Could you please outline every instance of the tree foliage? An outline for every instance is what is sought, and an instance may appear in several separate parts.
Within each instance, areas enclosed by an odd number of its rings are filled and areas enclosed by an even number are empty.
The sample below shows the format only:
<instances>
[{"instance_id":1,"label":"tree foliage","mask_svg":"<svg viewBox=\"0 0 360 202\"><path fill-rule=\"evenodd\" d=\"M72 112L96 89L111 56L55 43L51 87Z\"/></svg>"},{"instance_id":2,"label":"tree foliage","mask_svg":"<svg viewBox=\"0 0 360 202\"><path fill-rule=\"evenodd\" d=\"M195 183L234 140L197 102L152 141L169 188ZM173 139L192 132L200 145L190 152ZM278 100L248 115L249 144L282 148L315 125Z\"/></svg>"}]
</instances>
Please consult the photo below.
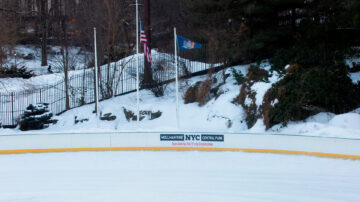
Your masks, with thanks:
<instances>
[{"instance_id":1,"label":"tree foliage","mask_svg":"<svg viewBox=\"0 0 360 202\"><path fill-rule=\"evenodd\" d=\"M56 123L57 121L56 120L52 120L53 115L48 109L48 103L39 103L41 104L34 105L30 104L27 108L24 113L21 117L20 124L20 130L26 131L27 130L37 130L46 128L52 123Z\"/></svg>"},{"instance_id":2,"label":"tree foliage","mask_svg":"<svg viewBox=\"0 0 360 202\"><path fill-rule=\"evenodd\" d=\"M236 63L254 62L264 59L269 59L273 70L284 74L283 79L273 86L266 94L262 111L267 129L278 123L285 124L289 121L302 120L311 115L324 111L329 111L335 113L343 113L358 107L360 102L359 87L353 84L348 75L348 68L343 61L357 51L352 48L360 45L360 13L360 2L356 0L237 0L210 0L205 2L197 0L190 7L193 11L198 13L198 21L196 25L208 30L211 28L215 30L213 36L224 47L219 47L229 61ZM286 71L284 67L290 63L290 68Z\"/></svg>"},{"instance_id":3,"label":"tree foliage","mask_svg":"<svg viewBox=\"0 0 360 202\"><path fill-rule=\"evenodd\" d=\"M209 34L217 40L221 41L222 49L231 61L240 62L254 61L274 56L279 50L290 48L293 46L312 47L315 45L324 49L343 49L353 45L359 44L359 28L360 23L359 6L359 1L355 0L270 0L209 0L207 1L195 0L187 7L196 13L195 27L200 27L208 31L213 30Z\"/></svg>"}]
</instances>

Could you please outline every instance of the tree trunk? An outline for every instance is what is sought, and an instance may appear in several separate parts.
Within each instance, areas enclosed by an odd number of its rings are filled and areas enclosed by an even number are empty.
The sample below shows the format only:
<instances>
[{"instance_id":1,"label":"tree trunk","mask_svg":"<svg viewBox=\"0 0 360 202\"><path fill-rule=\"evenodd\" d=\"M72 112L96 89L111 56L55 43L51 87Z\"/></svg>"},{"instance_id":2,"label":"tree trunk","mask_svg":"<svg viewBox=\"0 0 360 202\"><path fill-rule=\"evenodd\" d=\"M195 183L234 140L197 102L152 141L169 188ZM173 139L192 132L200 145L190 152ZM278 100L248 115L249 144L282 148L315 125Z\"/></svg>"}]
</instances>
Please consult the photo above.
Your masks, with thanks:
<instances>
[{"instance_id":1,"label":"tree trunk","mask_svg":"<svg viewBox=\"0 0 360 202\"><path fill-rule=\"evenodd\" d=\"M65 15L61 17L61 26L63 34L62 48L61 48L63 60L64 73L65 91L65 96L66 96L65 100L66 110L69 110L70 108L69 81L68 71L69 69L69 59L68 44L67 25L67 17L65 12Z\"/></svg>"},{"instance_id":2,"label":"tree trunk","mask_svg":"<svg viewBox=\"0 0 360 202\"><path fill-rule=\"evenodd\" d=\"M66 101L65 106L67 111L68 110L70 109L70 104L69 89L69 85L68 68L68 49L69 48L65 47L65 54L63 59L64 61L64 74L65 90L65 97L66 95L65 103Z\"/></svg>"},{"instance_id":3,"label":"tree trunk","mask_svg":"<svg viewBox=\"0 0 360 202\"><path fill-rule=\"evenodd\" d=\"M69 63L68 58L69 58L67 42L65 42L66 46L65 44L65 62L64 71L66 91L65 94L66 92L66 110L69 110L70 109L70 105L69 88L69 82L68 69ZM65 41L67 41L67 37L65 35Z\"/></svg>"},{"instance_id":4,"label":"tree trunk","mask_svg":"<svg viewBox=\"0 0 360 202\"><path fill-rule=\"evenodd\" d=\"M40 16L41 22L41 26L42 26L41 30L42 34L41 47L42 50L41 51L42 60L41 61L41 66L45 66L49 65L47 63L47 26L48 22L47 17L47 0L41 0L41 18Z\"/></svg>"},{"instance_id":5,"label":"tree trunk","mask_svg":"<svg viewBox=\"0 0 360 202\"><path fill-rule=\"evenodd\" d=\"M144 9L145 15L144 13L145 18L144 23L144 29L146 34L148 46L151 53L151 29L150 10L150 0L145 0L144 3ZM146 57L144 54L144 76L143 87L146 88L151 88L152 80L153 82L152 72L151 63L148 62Z\"/></svg>"}]
</instances>

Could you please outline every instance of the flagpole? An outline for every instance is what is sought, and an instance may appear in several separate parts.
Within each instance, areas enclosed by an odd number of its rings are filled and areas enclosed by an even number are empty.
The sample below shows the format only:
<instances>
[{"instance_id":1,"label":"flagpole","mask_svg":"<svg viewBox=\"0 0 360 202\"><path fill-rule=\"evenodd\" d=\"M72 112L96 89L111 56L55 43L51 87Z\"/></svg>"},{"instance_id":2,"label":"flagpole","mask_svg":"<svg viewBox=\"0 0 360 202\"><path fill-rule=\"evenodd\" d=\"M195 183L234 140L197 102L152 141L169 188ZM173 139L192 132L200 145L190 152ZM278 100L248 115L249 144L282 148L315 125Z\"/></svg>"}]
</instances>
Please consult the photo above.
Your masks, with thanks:
<instances>
[{"instance_id":1,"label":"flagpole","mask_svg":"<svg viewBox=\"0 0 360 202\"><path fill-rule=\"evenodd\" d=\"M175 85L176 91L176 112L177 126L178 130L180 128L179 119L179 95L178 97L179 91L178 93L179 89L177 88L179 88L178 81L178 72L177 55L177 40L176 27L174 27L174 40L175 56L175 64L176 80L175 78L176 82L176 87Z\"/></svg>"},{"instance_id":2,"label":"flagpole","mask_svg":"<svg viewBox=\"0 0 360 202\"><path fill-rule=\"evenodd\" d=\"M95 70L95 109L96 115L98 118L98 99L99 101L98 96L98 71L97 54L97 50L96 33L96 27L94 27L94 48L95 62L95 66L94 64Z\"/></svg>"},{"instance_id":3,"label":"flagpole","mask_svg":"<svg viewBox=\"0 0 360 202\"><path fill-rule=\"evenodd\" d=\"M138 58L139 50L139 46L138 41L139 43L139 37L138 32L139 34L139 28L138 9L138 0L136 0L136 78L137 100L137 124L139 127L139 56Z\"/></svg>"}]
</instances>

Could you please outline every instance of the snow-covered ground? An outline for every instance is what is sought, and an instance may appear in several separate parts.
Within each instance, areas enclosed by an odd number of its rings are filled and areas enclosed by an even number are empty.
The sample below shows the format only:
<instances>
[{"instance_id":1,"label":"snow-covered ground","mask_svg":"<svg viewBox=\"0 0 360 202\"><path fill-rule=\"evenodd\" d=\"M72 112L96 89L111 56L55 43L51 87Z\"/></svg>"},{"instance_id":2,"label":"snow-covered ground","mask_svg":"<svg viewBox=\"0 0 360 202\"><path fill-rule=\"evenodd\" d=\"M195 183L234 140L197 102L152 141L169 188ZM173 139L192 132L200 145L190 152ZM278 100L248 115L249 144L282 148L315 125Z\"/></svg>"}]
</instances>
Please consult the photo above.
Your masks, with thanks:
<instances>
[{"instance_id":1,"label":"snow-covered ground","mask_svg":"<svg viewBox=\"0 0 360 202\"><path fill-rule=\"evenodd\" d=\"M287 127L282 127L281 124L275 126L270 130L274 132L280 131L280 133L308 135L309 136L334 137L359 138L360 138L360 109L355 110L355 111L348 113L337 115L330 113L320 113L314 116L310 117L304 121L294 122L290 123Z\"/></svg>"},{"instance_id":2,"label":"snow-covered ground","mask_svg":"<svg viewBox=\"0 0 360 202\"><path fill-rule=\"evenodd\" d=\"M42 66L41 65L41 48L33 45L17 45L13 51L18 56L9 56L5 65L9 67L15 65L18 67L25 67L28 71L32 71L35 75L29 79L17 78L0 78L0 93L7 93L38 89L46 86L53 85L63 80L62 65L59 46L49 46L48 55L48 65L50 64L52 73L48 72L48 66ZM80 47L70 47L69 50L69 65L74 67L74 70L79 70L87 68L85 63L90 61L91 53L83 51ZM70 76L77 74L84 71L70 71ZM24 58L29 57L28 60Z\"/></svg>"},{"instance_id":3,"label":"snow-covered ground","mask_svg":"<svg viewBox=\"0 0 360 202\"><path fill-rule=\"evenodd\" d=\"M16 63L17 67L25 66L29 70L33 71L36 75L40 75L49 74L48 70L48 66L41 67L41 48L33 45L19 45L15 47L14 53L18 54L15 61L15 57L9 57L8 62L9 65L13 65ZM86 59L85 61L86 54L90 55L91 53L83 51L80 47L69 47L69 60L70 66L74 66L75 69L83 69L85 66ZM48 65L52 65L52 71L56 72L60 72L62 71L60 66L61 60L60 46L49 46L48 53ZM34 57L31 59L23 59L30 55Z\"/></svg>"},{"instance_id":4,"label":"snow-covered ground","mask_svg":"<svg viewBox=\"0 0 360 202\"><path fill-rule=\"evenodd\" d=\"M102 114L111 113L117 116L116 121L97 121L95 115L91 112L95 109L93 104L73 109L55 118L60 122L43 131L46 132L79 132L96 131L100 132L107 131L132 131L136 130L147 131L177 131L176 120L176 108L175 85L172 83L167 86L164 97L156 98L151 91L145 90L140 91L140 110L147 110L155 112L159 111L163 112L160 118L152 120L142 120L138 126L135 120L128 122L125 117L124 109L136 112L136 93L133 93L108 100L100 102L100 111ZM188 104L184 104L183 97L180 95L180 122L181 130L192 131L227 131L231 132L241 131L246 129L246 124L241 122L242 118L242 108L231 103L240 91L240 86L230 83L222 88L225 93L217 99L213 99L206 106L199 107L197 103ZM189 85L205 78L204 76L182 81L180 91L182 96ZM19 130L1 129L0 134L13 133L19 133ZM78 120L90 119L81 123L75 124L75 115ZM232 120L233 124L231 128L226 127L228 120ZM239 67L245 72L248 66ZM230 81L235 82L235 80Z\"/></svg>"},{"instance_id":5,"label":"snow-covered ground","mask_svg":"<svg viewBox=\"0 0 360 202\"><path fill-rule=\"evenodd\" d=\"M249 153L239 152L77 152L62 153L11 155L0 155L0 201L32 201L36 202L59 201L104 201L151 202L204 201L208 202L259 201L360 201L360 161L316 158L316 157Z\"/></svg>"},{"instance_id":6,"label":"snow-covered ground","mask_svg":"<svg viewBox=\"0 0 360 202\"><path fill-rule=\"evenodd\" d=\"M19 92L38 89L53 85L64 80L63 67L60 51L60 47L56 46L50 46L48 58L48 63L52 68L53 73L49 73L48 66L42 67L41 64L41 49L37 47L28 45L29 46L16 46L15 51L18 55L15 61L15 57L9 57L7 63L9 67L15 64L19 67L24 66L27 70L31 70L36 75L28 79L18 78L0 78L0 93L4 93ZM71 47L69 50L69 66L72 67L69 72L69 77L78 76L92 72L93 68L86 66L92 59L92 53L87 52L78 47ZM141 67L143 63L143 53L126 57L116 62L117 68L117 71L124 66L125 71L123 73L121 79L126 79L131 77L135 77L135 61L138 56L140 67ZM208 64L200 62L187 60L189 59L179 58L179 64L188 67L188 72L196 72L208 69L212 66L218 66L222 64ZM173 55L152 50L153 61L161 63L165 60L171 60ZM161 76L166 80L174 78L175 73L172 68L171 70L166 69L167 74ZM100 66L102 70L102 80L106 80L107 76L106 72L107 64ZM29 60L23 59L30 54L34 56L34 58ZM111 71L114 68L115 62L110 63ZM121 74L115 74L116 76L115 81L120 78L116 77ZM142 74L143 68L140 68L140 73ZM181 76L186 73L181 72ZM109 74L113 74L113 70L112 72Z\"/></svg>"},{"instance_id":7,"label":"snow-covered ground","mask_svg":"<svg viewBox=\"0 0 360 202\"><path fill-rule=\"evenodd\" d=\"M127 95L100 102L100 110L101 114L111 113L117 117L115 121L99 121L93 113L94 105L88 105L70 110L54 118L59 120L56 125L51 125L48 129L42 130L41 133L68 132L92 132L145 131L149 132L158 131L199 131L249 133L268 133L297 134L311 136L355 138L360 138L360 108L351 112L346 114L336 115L329 113L320 113L303 121L295 122L290 122L286 127L282 127L280 124L266 131L262 119L258 120L256 124L253 128L248 129L244 120L245 114L242 107L233 103L234 98L239 94L241 85L236 85L230 69L226 69L226 74L230 74L226 81L226 84L221 86L219 90L222 94L217 98L211 99L208 103L201 107L196 103L184 104L184 95L187 88L199 81L205 80L207 76L200 76L180 81L180 129L176 125L176 113L175 84L171 83L167 85L164 96L159 98L155 97L151 91L143 90L140 93L140 110L152 111L153 112L161 111L162 114L160 118L153 120L146 119L137 124L136 121L127 121L124 113L124 109L129 110L136 113L136 93L127 94ZM2 85L4 83L9 87L1 89L13 90L16 91L25 86L32 86L37 87L56 83L63 79L63 75L60 73L37 76L26 80L27 84L24 83L26 79L0 79ZM275 72L273 72L268 82L259 81L252 86L252 90L256 92L256 102L258 106L262 103L263 96L273 83L278 81L281 77ZM24 133L16 129L0 129L0 135ZM234 66L237 71L241 71L245 76L249 65ZM360 78L359 73L352 73L349 75L355 84ZM134 59L134 56L130 56L118 62L120 64ZM70 76L74 75L83 74L82 70L70 71ZM260 67L269 70L270 68L269 64L265 62ZM220 82L223 73L219 72L215 76ZM23 48L24 55L30 51L30 48ZM83 120L85 121L75 124L75 120ZM192 64L192 66L202 66L205 64ZM131 76L126 68L124 74ZM184 60L185 63L191 63L191 61ZM40 131L24 132L29 133L40 132ZM158 53L153 50L153 54ZM170 77L174 73L170 72ZM141 60L144 58L140 55Z\"/></svg>"},{"instance_id":8,"label":"snow-covered ground","mask_svg":"<svg viewBox=\"0 0 360 202\"><path fill-rule=\"evenodd\" d=\"M204 80L207 76L200 76L186 80L180 81L180 128L178 129L176 123L176 108L175 87L174 83L167 84L164 97L155 97L151 91L145 90L140 91L140 110L145 110L154 112L161 111L162 113L161 117L153 120L146 119L137 124L136 121L127 121L124 113L124 109L129 110L136 113L136 92L101 102L100 103L100 110L101 114L111 113L117 117L115 121L99 121L93 113L94 105L88 105L70 110L54 118L59 120L57 124L52 125L48 128L41 131L35 131L23 132L17 129L0 129L0 134L39 133L74 132L76 133L85 132L114 132L145 131L149 132L162 131L190 131L207 132L268 133L293 134L312 136L332 137L355 138L360 138L360 109L354 111L346 114L336 115L329 113L321 113L309 118L306 121L290 122L286 128L278 124L266 132L261 118L252 129L248 129L244 120L245 114L242 107L233 103L234 98L239 94L241 85L234 85L235 80L232 76L228 77L225 85L221 86L219 91L224 92L220 97L211 99L208 103L201 107L198 106L198 103L184 104L183 96L187 88L198 81ZM245 76L248 65L234 67L236 70L240 70ZM277 77L275 73L270 80L271 83L275 82ZM75 124L75 116L77 120L85 120L81 123ZM264 87L268 88L272 85L262 82L258 83L264 83ZM256 91L263 92L263 87ZM226 73L230 73L229 68ZM221 76L221 72L217 76Z\"/></svg>"},{"instance_id":9,"label":"snow-covered ground","mask_svg":"<svg viewBox=\"0 0 360 202\"><path fill-rule=\"evenodd\" d=\"M49 109L55 114L62 113L65 109L65 85L63 73L56 73L50 74L48 73L44 75L35 76L29 79L15 78L6 78L0 79L0 123L2 120L2 125L16 125L17 121L29 104L36 104L40 102L44 102L49 103ZM142 65L144 59L143 54L129 56L109 65L102 65L100 68L100 86L112 86L112 91L114 95L118 95L132 91L136 89L136 58L139 58L140 70L140 79L142 76ZM94 75L93 68L83 69L76 68L74 70L69 71L70 108L74 108L88 103L95 102L94 97ZM160 70L154 72L154 77L158 82L167 81L175 77L173 61L174 57L170 54L158 52L155 50L152 51L154 66ZM185 75L186 72L198 72L220 64L210 64L179 58L179 63L181 64L180 75ZM102 90L100 94L100 100L105 95ZM74 53L78 49L71 49ZM182 66L186 65L186 70ZM71 57L78 56L76 54Z\"/></svg>"}]
</instances>

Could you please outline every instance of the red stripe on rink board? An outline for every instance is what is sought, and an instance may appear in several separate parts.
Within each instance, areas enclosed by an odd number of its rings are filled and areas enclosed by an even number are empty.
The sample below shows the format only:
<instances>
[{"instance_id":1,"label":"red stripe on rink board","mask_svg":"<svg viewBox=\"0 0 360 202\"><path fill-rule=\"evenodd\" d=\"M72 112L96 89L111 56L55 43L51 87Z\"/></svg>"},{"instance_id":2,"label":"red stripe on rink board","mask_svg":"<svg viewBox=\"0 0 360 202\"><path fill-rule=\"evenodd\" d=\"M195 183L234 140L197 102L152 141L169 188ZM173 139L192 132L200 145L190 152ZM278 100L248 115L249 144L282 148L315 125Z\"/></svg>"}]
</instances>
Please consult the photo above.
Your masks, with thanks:
<instances>
[{"instance_id":1,"label":"red stripe on rink board","mask_svg":"<svg viewBox=\"0 0 360 202\"><path fill-rule=\"evenodd\" d=\"M299 155L303 155L320 157L327 158L334 158L345 159L360 160L360 155L352 155L331 153L313 152L297 151L287 150L265 149L236 148L212 148L190 147L98 147L96 148L65 148L43 149L29 149L7 150L0 150L0 154L4 155L7 154L13 154L36 153L42 153L65 152L69 152L92 151L215 151L231 151L236 152L236 151L256 153L269 153L276 154Z\"/></svg>"}]
</instances>

